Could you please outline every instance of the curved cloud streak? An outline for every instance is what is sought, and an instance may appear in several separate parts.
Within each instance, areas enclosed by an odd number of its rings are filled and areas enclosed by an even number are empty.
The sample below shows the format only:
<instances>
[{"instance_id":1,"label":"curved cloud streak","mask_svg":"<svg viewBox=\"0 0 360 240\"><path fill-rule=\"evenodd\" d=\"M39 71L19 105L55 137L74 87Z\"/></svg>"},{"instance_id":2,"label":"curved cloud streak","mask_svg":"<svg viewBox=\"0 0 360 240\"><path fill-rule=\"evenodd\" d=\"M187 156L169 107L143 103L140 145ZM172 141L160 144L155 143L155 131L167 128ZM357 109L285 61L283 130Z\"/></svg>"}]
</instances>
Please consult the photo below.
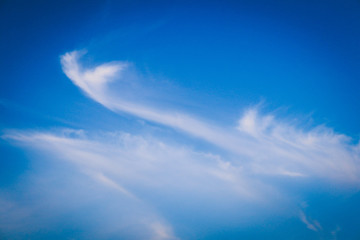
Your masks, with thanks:
<instances>
[{"instance_id":1,"label":"curved cloud streak","mask_svg":"<svg viewBox=\"0 0 360 240\"><path fill-rule=\"evenodd\" d=\"M126 91L126 89L117 92L112 89L112 81L124 81L122 74L127 71L127 63L121 62L113 62L104 64L91 68L84 68L80 62L81 52L75 51L67 53L60 58L64 72L68 78L91 98L114 112L124 112L177 130L215 145L239 157L232 164L239 165L256 174L275 175L282 175L292 177L314 177L345 182L359 183L360 177L360 150L359 144L353 145L347 136L335 133L332 129L320 126L307 131L278 120L272 115L261 116L256 109L249 109L239 121L236 130L212 124L189 115L173 110L165 110L150 105L142 104L135 99L124 99L121 95L121 91Z\"/></svg>"}]
</instances>

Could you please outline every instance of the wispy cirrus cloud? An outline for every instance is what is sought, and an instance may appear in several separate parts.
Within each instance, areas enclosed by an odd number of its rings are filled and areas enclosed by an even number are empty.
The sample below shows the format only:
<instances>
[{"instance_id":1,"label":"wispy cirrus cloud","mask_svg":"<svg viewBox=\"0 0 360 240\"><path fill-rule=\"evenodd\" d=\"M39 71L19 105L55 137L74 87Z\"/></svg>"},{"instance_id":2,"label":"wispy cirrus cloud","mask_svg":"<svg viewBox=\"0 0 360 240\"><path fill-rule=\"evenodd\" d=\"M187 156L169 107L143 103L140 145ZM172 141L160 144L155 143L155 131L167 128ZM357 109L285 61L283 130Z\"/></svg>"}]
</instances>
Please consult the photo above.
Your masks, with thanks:
<instances>
[{"instance_id":1,"label":"wispy cirrus cloud","mask_svg":"<svg viewBox=\"0 0 360 240\"><path fill-rule=\"evenodd\" d=\"M313 231L317 231L322 230L322 228L319 222L315 220L312 220L308 218L303 211L300 211L299 214L300 219L307 227L309 229Z\"/></svg>"},{"instance_id":2,"label":"wispy cirrus cloud","mask_svg":"<svg viewBox=\"0 0 360 240\"><path fill-rule=\"evenodd\" d=\"M35 161L48 163L35 174L28 174L25 182L35 183L24 186L19 197L15 192L8 194L0 193L0 202L4 202L0 211L11 217L7 222L0 222L0 229L9 232L21 229L25 232L36 231L42 224L50 219L58 219L61 223L74 210L78 216L74 223L78 229L89 229L99 224L99 220L87 220L88 213L103 217L100 226L88 233L101 238L120 236L130 239L178 239L177 228L190 228L186 221L211 222L221 227L232 221L248 224L274 211L280 212L288 210L295 218L299 218L310 230L317 231L322 227L300 210L290 211L298 205L292 201L311 189L302 190L294 196L291 190L298 184L307 181L317 184L358 187L360 179L360 144L354 144L349 137L335 132L330 128L323 126L306 129L282 120L271 114L264 114L256 107L245 110L243 116L231 126L213 123L212 119L205 119L193 113L180 111L175 105L166 107L154 102L150 95L140 96L128 78L130 62L111 62L92 67L85 66L80 59L85 52L75 51L61 55L61 65L66 76L89 97L113 112L130 114L141 119L156 123L162 127L171 128L186 136L209 144L202 151L173 137L171 143L160 139L155 132L151 137L129 132L107 132L75 130L69 129L36 131L16 130L7 131L2 138L42 156ZM40 201L26 202L26 195L34 195ZM32 223L26 226L22 225L21 221ZM287 187L278 181L289 182ZM44 189L40 194L36 189ZM30 221L35 216L36 221Z\"/></svg>"},{"instance_id":3,"label":"wispy cirrus cloud","mask_svg":"<svg viewBox=\"0 0 360 240\"><path fill-rule=\"evenodd\" d=\"M44 225L48 228L58 228L60 223L66 229L68 221L65 216L71 215L74 221L70 223L78 229L86 233L78 235L82 239L118 237L119 236L132 239L177 239L171 226L151 204L146 197L142 197L144 190L152 186L155 195L158 188L164 187L170 191L177 183L168 183L169 176L165 174L174 174L175 170L168 167L169 173L163 169L165 160L161 153L170 150L153 142L149 142L139 137L118 133L106 134L100 138L107 143L95 139L91 140L83 131L72 131L67 128L56 133L10 131L2 138L12 141L33 152L40 152L43 157L41 167L34 170L36 174L27 174L21 190L5 193L0 191L0 202L7 203L1 205L0 212L8 216L6 221L0 221L0 229L11 236L20 231L30 236ZM96 218L88 219L88 214L95 214ZM117 144L109 143L110 138ZM91 228L92 224L96 224L97 228ZM37 200L28 199L29 195ZM19 233L19 238L25 237ZM175 160L174 166L178 167Z\"/></svg>"},{"instance_id":4,"label":"wispy cirrus cloud","mask_svg":"<svg viewBox=\"0 0 360 240\"><path fill-rule=\"evenodd\" d=\"M6 224L11 229L21 229L25 232L31 232L31 228L36 229L48 218L58 218L76 208L79 216L85 215L87 211L103 215L103 224L110 224L111 228L102 226L92 232L95 236L107 237L113 234L121 236L128 235L138 239L177 239L170 222L161 215L167 209L182 202L187 203L185 207L180 207L181 211L194 212L201 210L197 217L217 222L219 217L224 218L235 204L242 203L243 214L238 218L244 218L250 214L248 207L256 205L263 201L263 194L272 190L265 185L253 179L239 168L224 160L219 156L209 153L197 152L185 147L172 146L154 138L146 138L125 133L104 133L94 137L89 137L84 131L73 131L66 129L55 132L42 132L10 131L2 138L20 145L32 152L40 152L49 166L57 169L53 171L47 168L43 171L37 172L35 176L28 176L28 182L37 182L27 187L28 194L34 195L37 189L44 189L38 197L46 207L42 205L27 203L22 211L18 207L1 209L14 219ZM15 195L8 198L0 195L0 199L12 204L22 206L25 197ZM26 227L21 225L19 217L26 222L39 214L46 219L33 222ZM222 209L223 213L213 215L205 214L207 207ZM109 204L122 217L118 217L107 207L96 209ZM77 220L82 224L87 222L81 217ZM28 212L26 217L20 214L22 212ZM199 202L204 202L203 207L198 206ZM0 228L4 229L5 223L1 223ZM76 226L81 229L89 226ZM52 179L48 178L49 170ZM142 229L140 234L137 229ZM117 223L114 227L113 221Z\"/></svg>"},{"instance_id":5,"label":"wispy cirrus cloud","mask_svg":"<svg viewBox=\"0 0 360 240\"><path fill-rule=\"evenodd\" d=\"M291 177L300 177L307 176L349 182L359 182L360 178L359 155L359 144L354 145L346 135L336 133L331 129L324 126L319 126L309 130L305 130L300 127L294 126L276 119L274 115L260 115L256 108L249 109L238 122L237 129L213 124L195 117L191 114L186 114L173 109L164 109L143 103L138 99L127 100L121 96L121 92L127 89L116 89L120 91L113 91L111 81L123 81L122 74L126 69L126 63L120 62L107 63L90 69L83 68L80 62L81 52L75 51L65 54L61 58L64 73L82 90L90 97L115 112L125 112L147 120L155 122L175 129L213 144L239 156L242 161L249 166L251 171L261 174L285 175Z\"/></svg>"}]
</instances>

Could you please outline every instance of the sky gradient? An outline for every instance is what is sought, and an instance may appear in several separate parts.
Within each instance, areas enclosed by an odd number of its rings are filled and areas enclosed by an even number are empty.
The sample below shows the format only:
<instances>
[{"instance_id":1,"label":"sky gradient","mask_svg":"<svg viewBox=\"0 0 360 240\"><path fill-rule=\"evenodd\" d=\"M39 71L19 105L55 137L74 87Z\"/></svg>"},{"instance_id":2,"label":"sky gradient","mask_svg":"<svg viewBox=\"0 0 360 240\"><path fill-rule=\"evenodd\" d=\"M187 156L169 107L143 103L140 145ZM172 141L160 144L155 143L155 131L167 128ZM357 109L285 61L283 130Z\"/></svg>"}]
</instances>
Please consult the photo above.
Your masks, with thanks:
<instances>
[{"instance_id":1,"label":"sky gradient","mask_svg":"<svg viewBox=\"0 0 360 240\"><path fill-rule=\"evenodd\" d=\"M360 82L360 1L246 1L173 2L167 1L4 1L0 3L0 67L2 72L0 95L0 239L359 239L360 206Z\"/></svg>"}]
</instances>

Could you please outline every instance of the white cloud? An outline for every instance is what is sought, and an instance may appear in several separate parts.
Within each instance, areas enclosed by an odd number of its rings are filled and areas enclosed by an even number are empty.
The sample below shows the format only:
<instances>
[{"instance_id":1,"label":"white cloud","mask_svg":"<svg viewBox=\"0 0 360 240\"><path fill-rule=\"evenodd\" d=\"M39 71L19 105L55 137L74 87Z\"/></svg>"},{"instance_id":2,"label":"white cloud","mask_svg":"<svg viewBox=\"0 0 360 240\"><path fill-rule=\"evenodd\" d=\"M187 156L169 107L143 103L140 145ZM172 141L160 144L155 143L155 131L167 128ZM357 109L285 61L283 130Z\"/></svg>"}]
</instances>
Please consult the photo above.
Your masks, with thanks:
<instances>
[{"instance_id":1,"label":"white cloud","mask_svg":"<svg viewBox=\"0 0 360 240\"><path fill-rule=\"evenodd\" d=\"M117 145L89 139L84 131L72 131L66 128L56 134L34 132L30 133L14 131L3 136L3 138L13 141L33 151L40 152L42 157L35 160L40 169L32 169L36 173L26 175L20 190L9 191L5 194L0 192L0 212L7 216L7 221L0 221L0 231L13 237L19 232L27 235L36 234L40 229L57 228L70 222L62 217L71 214L73 219L70 224L78 229L83 229L85 233L80 238L90 239L94 237L99 239L108 238L112 236L123 237L131 239L177 239L170 224L166 221L143 195L149 189L155 192L164 187L168 190L174 188L179 182L169 183L169 176L160 176L165 174L162 169L164 160L161 156L163 151L171 151L160 143L150 143L143 138L124 134L111 134L106 136ZM88 220L89 214L97 216ZM29 200L28 196L33 196L35 201ZM180 167L174 158L174 165ZM175 174L175 169L170 170L171 174ZM25 236L19 234L20 239ZM91 227L94 223L96 228ZM187 152L182 153L186 156Z\"/></svg>"},{"instance_id":2,"label":"white cloud","mask_svg":"<svg viewBox=\"0 0 360 240\"><path fill-rule=\"evenodd\" d=\"M74 208L80 207L79 195L89 200L81 200L82 204L99 206L106 205L109 197L113 206L117 209L118 214L126 216L130 214L134 225L133 229L128 233L122 229L128 224L128 219L117 219L118 226L106 227L99 227L99 232L94 230L96 235L102 236L116 232L121 236L125 234L135 234L140 231L144 233L136 239L177 239L170 224L162 218L162 208L167 208L180 202L188 202L187 211L194 212L199 211L198 201L207 203L201 208L203 212L208 207L226 209L234 204L243 203L245 212L250 202L259 203L263 198L264 191L270 191L264 184L251 180L242 169L237 168L213 154L197 152L185 147L172 146L153 138L146 138L125 133L104 133L91 138L83 131L72 131L68 129L56 132L41 132L9 131L3 138L21 145L29 150L41 153L42 157L35 162L43 161L40 165L50 165L54 172L47 168L31 178L42 178L41 182L27 187L32 191L39 189L44 189L43 194L51 206L61 198L62 202L55 208L59 211L67 212ZM116 219L109 210L101 210L105 222ZM49 212L48 209L26 203L30 212L39 211ZM50 181L47 175L49 171L56 182ZM79 182L83 182L86 186L79 189ZM63 193L67 197L59 196L58 190ZM49 217L56 218L60 217L55 213ZM23 229L26 233L23 226L18 226L14 229ZM13 210L7 215L17 215ZM42 223L35 223L34 230ZM9 224L14 226L19 219ZM64 185L63 181L72 182ZM21 200L14 197L16 202ZM93 208L86 211L93 212ZM29 218L35 216L30 213ZM270 202L272 197L267 197ZM212 221L217 221L215 216Z\"/></svg>"},{"instance_id":3,"label":"white cloud","mask_svg":"<svg viewBox=\"0 0 360 240\"><path fill-rule=\"evenodd\" d=\"M93 172L89 171L88 174L96 180L107 186L116 190L124 194L129 197L133 198L133 199L137 200L137 198L122 186L118 183L115 182L100 172Z\"/></svg>"},{"instance_id":4,"label":"white cloud","mask_svg":"<svg viewBox=\"0 0 360 240\"><path fill-rule=\"evenodd\" d=\"M172 239L174 240L178 238L175 238L173 234L171 229L167 226L159 222L155 222L150 225L152 230L153 230L154 234L153 239L156 240L168 240Z\"/></svg>"},{"instance_id":5,"label":"white cloud","mask_svg":"<svg viewBox=\"0 0 360 240\"><path fill-rule=\"evenodd\" d=\"M323 230L322 229L322 228L319 222L315 220L312 220L307 217L303 211L300 211L299 216L301 221L306 225L308 229L315 231Z\"/></svg>"},{"instance_id":6,"label":"white cloud","mask_svg":"<svg viewBox=\"0 0 360 240\"><path fill-rule=\"evenodd\" d=\"M257 108L249 108L238 121L238 125L234 127L211 124L212 120L204 120L191 114L179 112L176 108L170 109L153 104L151 99L136 98L137 94L131 87L127 88L128 81L124 78L129 64L125 62L111 62L96 67L84 68L79 60L83 53L75 51L62 56L61 61L64 72L87 96L114 112L124 112L155 123L178 130L179 132L209 143L217 148L208 147L201 151L192 146L187 146L172 139L172 144L159 140L155 133L152 137L115 132L101 133L95 130L90 134L82 130L63 129L56 131L9 131L1 137L39 154L42 158L36 158L36 163L42 161L47 167L33 175L27 176L30 184L20 191L30 195L36 192L45 204L25 201L26 196L4 196L0 194L0 201L5 203L0 211L11 217L8 223L0 222L0 229L25 229L24 232L31 231L21 225L21 218L28 222L38 213L45 218L32 222L34 230L50 219L58 219L63 213L76 211L80 219L73 220L81 224L95 225L100 224L98 229L91 232L101 238L112 236L130 236L134 239L176 239L176 227L171 226L172 219L165 219L164 214L170 207L176 216L185 211L192 218L198 218L198 221L213 221L223 225L227 216L236 213L236 220L254 221L253 215L262 215L261 209L269 208L282 209L293 206L290 188L305 179L319 179L324 183L336 183L342 186L357 186L360 180L360 144L354 145L347 136L336 133L330 128L319 126L308 130L281 120L270 114L261 114ZM322 230L320 224L306 216L301 210L299 216L308 228L314 231ZM104 223L86 221L86 213L104 217ZM297 179L283 188L273 179ZM123 81L122 89L114 88L116 81ZM36 189L43 189L43 193L38 193ZM49 211L52 215L46 216Z\"/></svg>"},{"instance_id":7,"label":"white cloud","mask_svg":"<svg viewBox=\"0 0 360 240\"><path fill-rule=\"evenodd\" d=\"M237 139L229 132L222 129L199 120L187 114L182 113L175 110L170 110L166 111L146 105L140 104L136 101L131 102L126 99L123 99L119 92L112 92L107 80L108 76L111 80L116 77L118 81L123 81L120 75L116 76L115 73L120 73L113 71L114 75L112 74L103 75L103 76L97 74L96 77L101 79L101 85L88 81L89 78L94 79L91 75L92 72L96 72L96 70L91 70L83 69L78 61L81 54L76 51L66 54L61 57L62 64L64 73L81 89L90 97L94 100L100 103L106 107L116 112L120 111L129 113L144 119L165 125L187 133L191 135L205 140L229 150L243 154L248 151L247 142L241 142L241 139ZM121 69L122 71L126 71L124 63L118 63L119 65L116 69ZM104 64L95 68L103 68L108 64ZM134 95L138 95L134 91Z\"/></svg>"},{"instance_id":8,"label":"white cloud","mask_svg":"<svg viewBox=\"0 0 360 240\"><path fill-rule=\"evenodd\" d=\"M157 188L181 189L189 191L201 191L205 189L211 190L218 185L207 186L209 182L217 183L224 187L231 181L230 188L236 185L236 189L243 189L237 193L241 195L252 195L256 192L248 179L242 180L246 175L242 168L238 168L227 161L222 160L220 156L208 153L196 152L184 146L172 146L153 138L147 139L140 136L135 136L128 133L104 133L92 139L86 136L83 131L72 131L66 129L57 133L9 131L3 138L24 144L33 149L37 149L75 164L81 171L108 187L115 189L127 196L135 197L121 182L123 181L133 186L137 184Z\"/></svg>"},{"instance_id":9,"label":"white cloud","mask_svg":"<svg viewBox=\"0 0 360 240\"><path fill-rule=\"evenodd\" d=\"M256 174L275 175L281 175L291 177L314 177L341 182L349 182L358 183L360 179L360 160L359 147L350 143L350 139L344 135L335 133L331 129L321 126L308 130L282 122L271 115L260 115L256 108L249 109L238 122L237 131L228 127L215 125L187 114L181 113L174 109L166 110L143 103L135 98L127 99L121 96L121 92L113 91L110 81L125 81L122 77L122 72L126 71L126 63L119 62L100 65L94 68L84 69L79 62L80 53L75 51L62 56L61 60L64 72L71 80L94 100L102 104L106 107L116 112L120 111L179 130L190 135L206 141L224 149L232 154L236 154L243 165ZM136 97L136 92L132 93ZM121 90L125 92L126 88Z\"/></svg>"}]
</instances>

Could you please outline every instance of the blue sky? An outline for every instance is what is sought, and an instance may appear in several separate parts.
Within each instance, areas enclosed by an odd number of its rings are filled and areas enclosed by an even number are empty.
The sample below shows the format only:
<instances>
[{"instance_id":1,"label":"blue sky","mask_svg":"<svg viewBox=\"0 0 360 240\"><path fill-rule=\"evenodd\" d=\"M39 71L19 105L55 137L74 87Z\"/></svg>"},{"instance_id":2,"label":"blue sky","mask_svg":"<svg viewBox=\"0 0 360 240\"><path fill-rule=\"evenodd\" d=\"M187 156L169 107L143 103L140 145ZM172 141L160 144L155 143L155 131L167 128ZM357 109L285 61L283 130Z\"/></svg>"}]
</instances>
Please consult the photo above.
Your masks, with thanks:
<instances>
[{"instance_id":1,"label":"blue sky","mask_svg":"<svg viewBox=\"0 0 360 240\"><path fill-rule=\"evenodd\" d=\"M360 1L259 1L170 2L166 1L34 1L5 1L0 4L0 64L2 72L0 94L0 239L297 239L358 239L360 164L360 74L358 67L360 60Z\"/></svg>"}]
</instances>

